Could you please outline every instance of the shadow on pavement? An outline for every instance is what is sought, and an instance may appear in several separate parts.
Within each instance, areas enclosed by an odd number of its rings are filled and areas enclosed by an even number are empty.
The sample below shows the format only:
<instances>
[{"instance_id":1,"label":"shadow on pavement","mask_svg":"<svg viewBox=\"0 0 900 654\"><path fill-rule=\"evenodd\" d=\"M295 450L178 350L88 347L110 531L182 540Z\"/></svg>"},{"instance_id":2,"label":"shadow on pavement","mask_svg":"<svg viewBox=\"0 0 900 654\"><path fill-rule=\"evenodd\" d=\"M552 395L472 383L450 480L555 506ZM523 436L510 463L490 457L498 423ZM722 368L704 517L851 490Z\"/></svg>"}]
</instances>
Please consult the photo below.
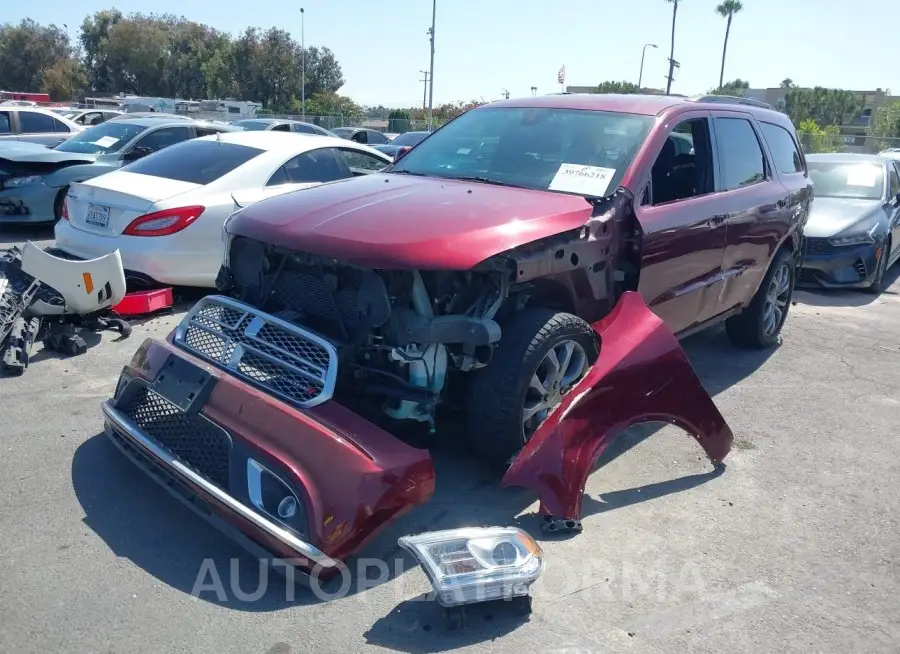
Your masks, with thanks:
<instances>
[{"instance_id":1,"label":"shadow on pavement","mask_svg":"<svg viewBox=\"0 0 900 654\"><path fill-rule=\"evenodd\" d=\"M895 296L900 295L900 284L896 284L900 276L900 262L896 262L885 274L885 291L880 295L875 295L864 289L829 289L805 288L796 290L794 300L799 303L810 306L835 307L863 307L874 303L882 296Z\"/></svg>"},{"instance_id":2,"label":"shadow on pavement","mask_svg":"<svg viewBox=\"0 0 900 654\"><path fill-rule=\"evenodd\" d=\"M199 598L236 611L265 612L326 601L345 602L373 587L396 578L417 565L397 544L397 538L405 534L464 526L517 525L541 540L540 517L532 513L518 517L535 499L527 490L499 487L497 473L468 454L460 438L440 438L431 449L436 471L436 488L432 501L385 528L365 550L364 555L388 563L386 573L373 582L353 577L345 593L339 593L340 580L322 588L331 598L301 588L291 589L270 570L265 577L254 559L179 503L119 453L102 433L83 443L73 456L72 477L76 495L85 513L84 521L118 556L126 558L163 583L191 595L206 560L217 570L224 593L205 591ZM463 635L448 634L447 640L418 649L409 640L411 624L440 633L439 608L435 602L404 602L376 622L368 636L370 641L406 651L437 651L487 639L515 628L518 623L508 618L485 619ZM713 396L753 374L775 350L749 351L733 347L721 328L696 335L682 343L705 386ZM606 512L701 485L720 476L721 469L702 474L694 474L645 486L606 493L598 499L585 497L584 514ZM599 457L598 470L658 431L663 425L641 425L624 433ZM352 559L346 563L352 578L364 561ZM268 582L258 599L241 599L258 588L261 582Z\"/></svg>"},{"instance_id":3,"label":"shadow on pavement","mask_svg":"<svg viewBox=\"0 0 900 654\"><path fill-rule=\"evenodd\" d=\"M391 650L413 654L447 651L493 640L508 634L529 620L528 616L517 615L510 603L504 601L466 607L466 620L464 628L449 630L445 624L443 609L436 601L425 601L425 594L401 603L385 616L378 619L364 635L367 644L384 647Z\"/></svg>"}]
</instances>

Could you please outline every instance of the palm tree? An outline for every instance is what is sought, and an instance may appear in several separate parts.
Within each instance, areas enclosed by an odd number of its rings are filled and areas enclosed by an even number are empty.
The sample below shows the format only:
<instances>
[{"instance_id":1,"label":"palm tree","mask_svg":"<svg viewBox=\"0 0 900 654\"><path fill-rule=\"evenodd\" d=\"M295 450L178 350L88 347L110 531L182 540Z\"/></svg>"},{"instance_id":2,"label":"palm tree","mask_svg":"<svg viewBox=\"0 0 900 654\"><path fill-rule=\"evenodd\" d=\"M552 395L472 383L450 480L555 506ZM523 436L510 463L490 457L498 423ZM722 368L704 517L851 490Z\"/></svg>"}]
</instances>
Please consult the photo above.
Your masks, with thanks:
<instances>
[{"instance_id":1,"label":"palm tree","mask_svg":"<svg viewBox=\"0 0 900 654\"><path fill-rule=\"evenodd\" d=\"M726 54L730 28L734 14L739 13L743 8L742 3L738 0L724 0L721 4L717 6L715 11L721 16L727 19L726 33L723 48L722 60L720 74L719 89L723 84L724 70Z\"/></svg>"},{"instance_id":2,"label":"palm tree","mask_svg":"<svg viewBox=\"0 0 900 654\"><path fill-rule=\"evenodd\" d=\"M674 44L676 19L679 0L668 0L666 1L673 4L672 28L669 65L669 73L667 81L666 95L669 95L671 87L674 68Z\"/></svg>"},{"instance_id":3,"label":"palm tree","mask_svg":"<svg viewBox=\"0 0 900 654\"><path fill-rule=\"evenodd\" d=\"M785 78L780 84L780 88L785 89L789 89L793 88L794 84L792 79L790 78Z\"/></svg>"}]
</instances>

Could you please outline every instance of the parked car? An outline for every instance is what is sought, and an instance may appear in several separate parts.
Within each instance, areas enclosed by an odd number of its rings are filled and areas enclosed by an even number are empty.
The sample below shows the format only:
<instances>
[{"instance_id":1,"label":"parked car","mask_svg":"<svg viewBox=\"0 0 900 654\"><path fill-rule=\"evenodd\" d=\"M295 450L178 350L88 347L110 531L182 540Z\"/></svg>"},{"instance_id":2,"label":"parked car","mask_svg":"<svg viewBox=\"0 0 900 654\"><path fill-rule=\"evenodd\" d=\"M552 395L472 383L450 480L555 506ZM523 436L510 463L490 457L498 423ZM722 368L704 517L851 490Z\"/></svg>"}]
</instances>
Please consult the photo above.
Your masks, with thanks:
<instances>
[{"instance_id":1,"label":"parked car","mask_svg":"<svg viewBox=\"0 0 900 654\"><path fill-rule=\"evenodd\" d=\"M803 285L830 288L864 288L877 295L884 290L885 274L900 256L900 161L879 155L830 153L807 155L809 174L815 186L815 197L806 230L806 255L798 282Z\"/></svg>"},{"instance_id":2,"label":"parked car","mask_svg":"<svg viewBox=\"0 0 900 654\"><path fill-rule=\"evenodd\" d=\"M310 123L286 119L262 118L255 118L253 119L244 119L235 121L231 124L249 131L273 131L290 132L335 137L336 135L321 127Z\"/></svg>"},{"instance_id":3,"label":"parked car","mask_svg":"<svg viewBox=\"0 0 900 654\"><path fill-rule=\"evenodd\" d=\"M884 156L896 160L900 160L900 148L889 148L879 153L880 156Z\"/></svg>"},{"instance_id":4,"label":"parked car","mask_svg":"<svg viewBox=\"0 0 900 654\"><path fill-rule=\"evenodd\" d=\"M81 109L64 108L60 109L52 109L51 111L81 126L93 126L119 116L123 115L123 112L115 110Z\"/></svg>"},{"instance_id":5,"label":"parked car","mask_svg":"<svg viewBox=\"0 0 900 654\"><path fill-rule=\"evenodd\" d=\"M387 144L372 146L376 149L391 156L395 155L402 149L407 149L416 145L427 137L431 133L426 131L417 131L413 132L408 132L398 135Z\"/></svg>"},{"instance_id":6,"label":"parked car","mask_svg":"<svg viewBox=\"0 0 900 654\"><path fill-rule=\"evenodd\" d=\"M14 106L0 107L0 142L9 141L29 142L52 147L67 139L73 134L83 131L83 127L69 120L50 111L36 107Z\"/></svg>"},{"instance_id":7,"label":"parked car","mask_svg":"<svg viewBox=\"0 0 900 654\"><path fill-rule=\"evenodd\" d=\"M63 200L71 183L84 181L114 170L171 145L200 136L238 130L229 126L198 121L167 120L140 118L133 118L126 120L111 120L78 133L54 148L48 148L30 143L14 143L0 147L0 223L21 222L37 223L58 221L62 214Z\"/></svg>"},{"instance_id":8,"label":"parked car","mask_svg":"<svg viewBox=\"0 0 900 654\"><path fill-rule=\"evenodd\" d=\"M57 248L81 258L95 258L118 248L130 284L143 286L174 285L214 287L223 256L222 231L226 218L236 210L267 198L380 170L391 162L390 157L369 148L332 137L241 131L211 137L203 137L168 148L127 167L80 184L73 184L65 201L64 219L56 225Z\"/></svg>"},{"instance_id":9,"label":"parked car","mask_svg":"<svg viewBox=\"0 0 900 654\"><path fill-rule=\"evenodd\" d=\"M384 145L392 142L385 134L379 131L372 129L345 127L339 127L331 130L333 134L339 137L356 142L373 146L376 145Z\"/></svg>"},{"instance_id":10,"label":"parked car","mask_svg":"<svg viewBox=\"0 0 900 654\"><path fill-rule=\"evenodd\" d=\"M440 406L463 423L447 437L464 438L472 451L506 468L502 483L536 491L548 527L578 528L583 487L598 455L622 429L648 420L674 423L694 435L712 461L720 462L734 437L675 339L724 320L731 339L744 347L774 345L789 310L812 190L793 126L785 115L751 102L634 95L557 95L496 102L468 111L445 125L382 172L267 199L238 211L225 223L226 253L217 283L221 295L201 299L167 339L147 339L122 373L114 397L103 405L107 434L128 455L165 484L188 488L182 499L205 508L204 516L283 559L302 559L299 568L332 575L388 521L430 498L435 474L427 452L401 442L406 426L423 425L422 437L441 424ZM677 157L673 133L691 135L694 154ZM622 133L629 139L627 154L619 151ZM608 156L611 133L617 148L614 160Z\"/></svg>"},{"instance_id":11,"label":"parked car","mask_svg":"<svg viewBox=\"0 0 900 654\"><path fill-rule=\"evenodd\" d=\"M138 118L145 118L169 120L182 120L189 121L195 119L187 115L162 112L148 111L142 111L128 112L126 111L115 117L111 120L133 119Z\"/></svg>"}]
</instances>

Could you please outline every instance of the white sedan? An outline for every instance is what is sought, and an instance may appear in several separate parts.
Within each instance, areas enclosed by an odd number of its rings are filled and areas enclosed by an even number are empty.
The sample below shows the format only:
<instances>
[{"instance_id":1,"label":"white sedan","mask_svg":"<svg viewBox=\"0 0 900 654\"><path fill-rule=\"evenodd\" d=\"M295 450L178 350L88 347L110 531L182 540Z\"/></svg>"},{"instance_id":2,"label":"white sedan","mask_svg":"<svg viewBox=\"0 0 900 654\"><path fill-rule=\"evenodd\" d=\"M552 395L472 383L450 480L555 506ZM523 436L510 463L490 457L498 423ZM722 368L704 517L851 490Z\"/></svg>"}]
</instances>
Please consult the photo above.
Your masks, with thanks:
<instances>
[{"instance_id":1,"label":"white sedan","mask_svg":"<svg viewBox=\"0 0 900 654\"><path fill-rule=\"evenodd\" d=\"M123 168L71 186L55 229L56 247L73 256L90 260L119 249L129 284L143 286L162 284L204 287L213 287L225 252L222 235L225 220L238 209L268 197L378 171L393 161L390 157L371 148L339 138L277 132L241 131L194 139L163 149Z\"/></svg>"}]
</instances>

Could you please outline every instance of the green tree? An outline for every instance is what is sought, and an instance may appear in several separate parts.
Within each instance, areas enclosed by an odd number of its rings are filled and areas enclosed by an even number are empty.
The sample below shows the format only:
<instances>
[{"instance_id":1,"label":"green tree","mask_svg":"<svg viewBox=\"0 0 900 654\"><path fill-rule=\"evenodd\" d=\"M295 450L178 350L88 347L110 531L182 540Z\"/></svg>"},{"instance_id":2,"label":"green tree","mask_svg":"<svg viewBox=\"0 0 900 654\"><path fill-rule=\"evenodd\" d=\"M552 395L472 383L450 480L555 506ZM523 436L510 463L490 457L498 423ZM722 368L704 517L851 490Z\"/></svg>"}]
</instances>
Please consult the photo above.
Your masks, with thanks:
<instances>
[{"instance_id":1,"label":"green tree","mask_svg":"<svg viewBox=\"0 0 900 654\"><path fill-rule=\"evenodd\" d=\"M106 58L105 47L108 40L110 28L123 19L123 15L116 9L98 11L92 16L86 17L82 23L80 39L83 54L82 61L83 67L87 74L90 88L97 92L104 93L111 93L116 91L113 84L113 74Z\"/></svg>"},{"instance_id":2,"label":"green tree","mask_svg":"<svg viewBox=\"0 0 900 654\"><path fill-rule=\"evenodd\" d=\"M74 54L66 32L55 25L43 26L26 17L18 25L6 24L0 25L0 88L26 92L38 92L43 88L45 72L64 60L71 58Z\"/></svg>"},{"instance_id":3,"label":"green tree","mask_svg":"<svg viewBox=\"0 0 900 654\"><path fill-rule=\"evenodd\" d=\"M839 128L835 125L829 125L823 128L812 119L805 119L797 124L797 133L805 152L810 153L835 152L840 152L843 148L843 143L840 135Z\"/></svg>"},{"instance_id":4,"label":"green tree","mask_svg":"<svg viewBox=\"0 0 900 654\"><path fill-rule=\"evenodd\" d=\"M722 17L727 19L725 37L723 46L721 66L720 71L719 88L723 87L724 71L727 48L733 16L743 10L743 4L738 0L725 0L716 7L715 11Z\"/></svg>"},{"instance_id":5,"label":"green tree","mask_svg":"<svg viewBox=\"0 0 900 654\"><path fill-rule=\"evenodd\" d=\"M794 87L786 93L784 103L784 110L796 126L809 118L821 126L836 125L841 125L858 117L864 106L864 98L852 92L839 89L831 89L822 87L806 88Z\"/></svg>"},{"instance_id":6,"label":"green tree","mask_svg":"<svg viewBox=\"0 0 900 654\"><path fill-rule=\"evenodd\" d=\"M875 147L880 150L892 147L900 147L900 101L895 100L886 102L878 107L874 113L868 131L868 135L875 139Z\"/></svg>"},{"instance_id":7,"label":"green tree","mask_svg":"<svg viewBox=\"0 0 900 654\"><path fill-rule=\"evenodd\" d=\"M388 118L388 132L397 133L405 132L410 130L411 116L409 110L395 109L390 111Z\"/></svg>"},{"instance_id":8,"label":"green tree","mask_svg":"<svg viewBox=\"0 0 900 654\"><path fill-rule=\"evenodd\" d=\"M744 97L750 86L750 82L738 78L718 87L718 88L709 90L708 93L714 95L718 95L738 97Z\"/></svg>"},{"instance_id":9,"label":"green tree","mask_svg":"<svg viewBox=\"0 0 900 654\"><path fill-rule=\"evenodd\" d=\"M638 94L641 92L639 87L637 85L627 81L605 81L598 85L595 93L626 94Z\"/></svg>"},{"instance_id":10,"label":"green tree","mask_svg":"<svg viewBox=\"0 0 900 654\"><path fill-rule=\"evenodd\" d=\"M670 94L672 79L674 72L673 64L674 58L674 50L675 34L677 11L680 0L665 0L673 5L672 18L671 38L670 45L670 67L669 69L670 73L667 80L666 95Z\"/></svg>"},{"instance_id":11,"label":"green tree","mask_svg":"<svg viewBox=\"0 0 900 654\"><path fill-rule=\"evenodd\" d=\"M60 60L44 71L41 88L48 93L53 101L68 101L80 99L89 87L89 80L79 60L73 57L69 57Z\"/></svg>"},{"instance_id":12,"label":"green tree","mask_svg":"<svg viewBox=\"0 0 900 654\"><path fill-rule=\"evenodd\" d=\"M794 88L794 84L792 79L790 78L785 78L785 79L781 81L779 87L783 89L790 89Z\"/></svg>"}]
</instances>

